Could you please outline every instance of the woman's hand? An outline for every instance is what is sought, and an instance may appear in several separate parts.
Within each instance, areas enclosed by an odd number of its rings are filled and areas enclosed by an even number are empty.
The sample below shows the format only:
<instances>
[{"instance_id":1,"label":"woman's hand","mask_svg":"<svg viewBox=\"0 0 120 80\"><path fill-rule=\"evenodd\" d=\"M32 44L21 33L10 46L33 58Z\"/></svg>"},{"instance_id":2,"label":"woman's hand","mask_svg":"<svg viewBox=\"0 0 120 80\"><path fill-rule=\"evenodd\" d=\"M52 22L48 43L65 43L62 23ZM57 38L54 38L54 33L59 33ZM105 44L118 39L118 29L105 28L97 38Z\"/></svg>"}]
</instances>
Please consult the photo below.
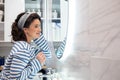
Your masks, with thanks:
<instances>
[{"instance_id":1,"label":"woman's hand","mask_svg":"<svg viewBox=\"0 0 120 80\"><path fill-rule=\"evenodd\" d=\"M42 53L44 52L39 52L36 57L40 62L42 65L45 63L46 58L44 54Z\"/></svg>"}]
</instances>

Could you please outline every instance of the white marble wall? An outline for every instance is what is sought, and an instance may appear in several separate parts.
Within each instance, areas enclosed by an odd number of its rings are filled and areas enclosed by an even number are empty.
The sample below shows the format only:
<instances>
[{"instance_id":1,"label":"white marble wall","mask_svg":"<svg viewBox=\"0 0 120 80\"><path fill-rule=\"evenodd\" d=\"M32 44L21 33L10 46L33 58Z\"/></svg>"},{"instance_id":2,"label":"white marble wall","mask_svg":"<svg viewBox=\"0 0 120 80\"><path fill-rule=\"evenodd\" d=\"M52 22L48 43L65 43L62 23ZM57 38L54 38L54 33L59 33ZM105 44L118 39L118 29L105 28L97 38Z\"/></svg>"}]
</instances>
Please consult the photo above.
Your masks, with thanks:
<instances>
[{"instance_id":1,"label":"white marble wall","mask_svg":"<svg viewBox=\"0 0 120 80\"><path fill-rule=\"evenodd\" d=\"M89 25L89 37L91 48L92 49L94 49L94 55L99 57L92 57L91 60L91 80L120 80L119 71L120 73L120 48L119 50L120 45L119 40L120 42L120 10L119 12L120 6L120 0L105 0L107 1L101 0L90 0L90 5L89 10L90 14Z\"/></svg>"},{"instance_id":2,"label":"white marble wall","mask_svg":"<svg viewBox=\"0 0 120 80\"><path fill-rule=\"evenodd\" d=\"M67 74L63 76L67 76L66 77L64 80L70 79L68 80L120 80L119 71L120 73L120 0L75 0L75 10L73 10L76 15L71 15L69 16L74 16L75 23L74 28L75 28L74 35L74 41L72 45L73 47L70 53L70 56L62 63L62 67L61 71L64 73L68 73ZM68 0L70 1L72 0Z\"/></svg>"},{"instance_id":3,"label":"white marble wall","mask_svg":"<svg viewBox=\"0 0 120 80\"><path fill-rule=\"evenodd\" d=\"M95 56L91 58L91 80L120 80L120 74L119 76L120 68L120 59L113 59L106 57L95 57Z\"/></svg>"}]
</instances>

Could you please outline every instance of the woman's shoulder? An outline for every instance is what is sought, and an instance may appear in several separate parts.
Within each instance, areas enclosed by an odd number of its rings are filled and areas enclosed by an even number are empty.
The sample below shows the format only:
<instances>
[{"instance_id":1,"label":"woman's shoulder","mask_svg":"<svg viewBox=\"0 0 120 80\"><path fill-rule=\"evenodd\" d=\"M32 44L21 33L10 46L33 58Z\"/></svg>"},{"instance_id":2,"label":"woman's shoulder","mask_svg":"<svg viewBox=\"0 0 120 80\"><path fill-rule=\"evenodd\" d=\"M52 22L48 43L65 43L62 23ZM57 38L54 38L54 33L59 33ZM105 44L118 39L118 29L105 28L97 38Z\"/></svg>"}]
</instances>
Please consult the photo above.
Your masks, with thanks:
<instances>
[{"instance_id":1,"label":"woman's shoulder","mask_svg":"<svg viewBox=\"0 0 120 80\"><path fill-rule=\"evenodd\" d=\"M23 41L18 41L14 42L13 48L14 47L15 47L19 49L29 49L30 47L30 46L27 42Z\"/></svg>"}]
</instances>

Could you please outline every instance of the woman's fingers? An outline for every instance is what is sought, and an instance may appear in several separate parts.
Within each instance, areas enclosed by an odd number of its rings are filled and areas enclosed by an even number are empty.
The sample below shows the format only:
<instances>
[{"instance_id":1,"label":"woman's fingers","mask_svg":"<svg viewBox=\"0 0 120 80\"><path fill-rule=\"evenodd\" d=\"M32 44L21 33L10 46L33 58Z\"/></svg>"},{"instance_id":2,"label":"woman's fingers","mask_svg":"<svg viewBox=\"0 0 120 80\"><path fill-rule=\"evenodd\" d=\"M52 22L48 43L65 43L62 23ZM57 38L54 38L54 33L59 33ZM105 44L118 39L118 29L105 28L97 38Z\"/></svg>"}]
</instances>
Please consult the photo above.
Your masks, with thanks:
<instances>
[{"instance_id":1,"label":"woman's fingers","mask_svg":"<svg viewBox=\"0 0 120 80\"><path fill-rule=\"evenodd\" d=\"M42 64L45 62L46 58L44 54L42 53L44 52L39 52L41 53L38 53L36 57L40 62Z\"/></svg>"}]
</instances>

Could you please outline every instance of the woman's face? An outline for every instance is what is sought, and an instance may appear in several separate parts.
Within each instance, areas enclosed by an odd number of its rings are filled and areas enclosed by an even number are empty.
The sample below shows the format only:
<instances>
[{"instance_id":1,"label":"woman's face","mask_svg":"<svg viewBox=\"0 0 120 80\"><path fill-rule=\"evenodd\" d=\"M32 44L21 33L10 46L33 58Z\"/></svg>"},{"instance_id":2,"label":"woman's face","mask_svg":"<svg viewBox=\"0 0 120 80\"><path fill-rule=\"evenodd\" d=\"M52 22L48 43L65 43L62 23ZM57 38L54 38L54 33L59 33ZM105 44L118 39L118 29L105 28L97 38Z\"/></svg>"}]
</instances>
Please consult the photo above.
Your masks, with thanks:
<instances>
[{"instance_id":1,"label":"woman's face","mask_svg":"<svg viewBox=\"0 0 120 80\"><path fill-rule=\"evenodd\" d=\"M30 42L32 40L40 37L41 29L41 21L40 23L39 19L35 19L31 24L29 27L30 28L24 28L24 31L27 38L27 41Z\"/></svg>"}]
</instances>

